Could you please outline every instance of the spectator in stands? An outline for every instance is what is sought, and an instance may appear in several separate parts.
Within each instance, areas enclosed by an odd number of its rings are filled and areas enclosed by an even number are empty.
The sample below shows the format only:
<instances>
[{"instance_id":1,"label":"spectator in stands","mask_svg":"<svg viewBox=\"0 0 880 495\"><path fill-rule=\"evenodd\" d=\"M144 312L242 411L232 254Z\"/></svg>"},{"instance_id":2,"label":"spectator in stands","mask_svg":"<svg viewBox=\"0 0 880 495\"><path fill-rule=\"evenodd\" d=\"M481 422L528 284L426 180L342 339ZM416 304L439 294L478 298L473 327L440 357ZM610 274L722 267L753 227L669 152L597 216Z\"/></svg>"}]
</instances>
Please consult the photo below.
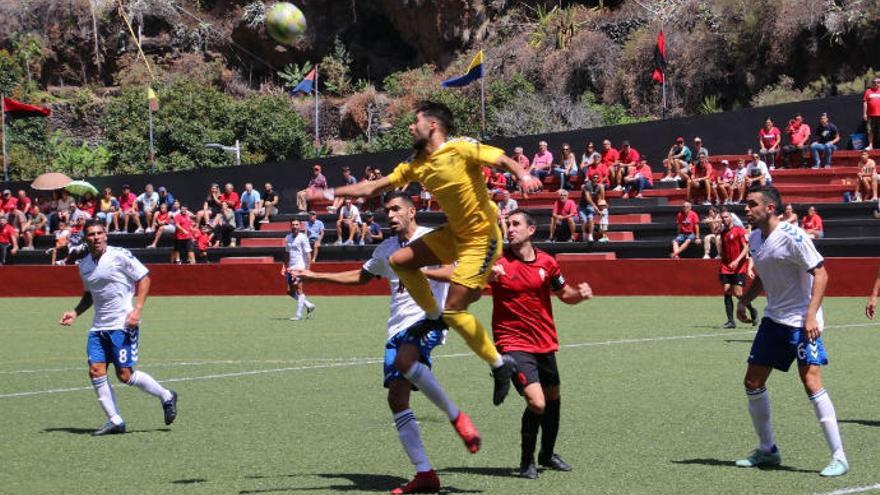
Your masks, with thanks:
<instances>
[{"instance_id":1,"label":"spectator in stands","mask_svg":"<svg viewBox=\"0 0 880 495\"><path fill-rule=\"evenodd\" d=\"M336 223L337 231L337 240L336 245L353 245L354 236L359 232L362 222L358 208L352 202L351 198L345 198L343 205L339 210L338 218ZM343 241L344 232L343 227L347 228L348 239Z\"/></svg>"},{"instance_id":2,"label":"spectator in stands","mask_svg":"<svg viewBox=\"0 0 880 495\"><path fill-rule=\"evenodd\" d=\"M621 143L621 148L618 153L619 157L614 172L616 176L614 180L618 185L619 189L614 189L623 191L626 185L625 178L629 175L629 171L638 167L641 159L639 152L632 148L627 140Z\"/></svg>"},{"instance_id":3,"label":"spectator in stands","mask_svg":"<svg viewBox=\"0 0 880 495\"><path fill-rule=\"evenodd\" d=\"M729 160L721 160L722 170L716 174L715 193L719 204L731 204L734 192L734 184L737 173L730 168ZM743 162L743 169L744 167L744 160Z\"/></svg>"},{"instance_id":4,"label":"spectator in stands","mask_svg":"<svg viewBox=\"0 0 880 495\"><path fill-rule=\"evenodd\" d=\"M800 114L796 114L789 122L785 131L789 140L789 144L782 146L783 167L791 165L792 156L798 159L799 165L803 165L804 159L809 150L809 143L811 132L809 125L803 122L803 118Z\"/></svg>"},{"instance_id":5,"label":"spectator in stands","mask_svg":"<svg viewBox=\"0 0 880 495\"><path fill-rule=\"evenodd\" d=\"M584 182L586 182L595 175L598 175L598 186L602 189L604 198L604 192L610 185L610 172L608 168L602 160L602 155L598 152L593 152L591 161L587 166L586 170L587 178ZM591 142L589 146L593 146Z\"/></svg>"},{"instance_id":6,"label":"spectator in stands","mask_svg":"<svg viewBox=\"0 0 880 495\"><path fill-rule=\"evenodd\" d=\"M208 249L211 245L213 235L211 229L206 225L199 226L193 222L192 226L196 253L195 254L196 260L204 263L208 263Z\"/></svg>"},{"instance_id":7,"label":"spectator in stands","mask_svg":"<svg viewBox=\"0 0 880 495\"><path fill-rule=\"evenodd\" d=\"M261 206L257 209L252 211L250 215L249 222L253 226L257 217L260 217L259 224L270 223L270 217L276 215L278 211L277 205L279 201L279 197L276 192L275 192L271 183L267 182L264 186L264 190L261 196Z\"/></svg>"},{"instance_id":8,"label":"spectator in stands","mask_svg":"<svg viewBox=\"0 0 880 495\"><path fill-rule=\"evenodd\" d=\"M96 211L96 203L95 199L91 193L87 193L79 200L77 208L83 211L89 215L89 218L94 218Z\"/></svg>"},{"instance_id":9,"label":"spectator in stands","mask_svg":"<svg viewBox=\"0 0 880 495\"><path fill-rule=\"evenodd\" d=\"M608 242L609 240L606 234L608 230L610 213L606 199L600 199L597 203L599 220L598 225L594 232L594 237L597 242Z\"/></svg>"},{"instance_id":10,"label":"spectator in stands","mask_svg":"<svg viewBox=\"0 0 880 495\"><path fill-rule=\"evenodd\" d=\"M181 258L186 257L188 264L195 264L195 258L193 238L193 223L189 216L186 206L182 206L179 214L175 216L174 220L175 224L175 235L174 248L171 253L170 263L181 263ZM230 212L233 210L227 208Z\"/></svg>"},{"instance_id":11,"label":"spectator in stands","mask_svg":"<svg viewBox=\"0 0 880 495\"><path fill-rule=\"evenodd\" d=\"M789 223L795 226L799 226L799 219L796 213L792 204L789 203L785 205L784 212L779 217L780 221Z\"/></svg>"},{"instance_id":12,"label":"spectator in stands","mask_svg":"<svg viewBox=\"0 0 880 495\"><path fill-rule=\"evenodd\" d=\"M491 197L495 197L495 196L508 191L507 180L504 173L497 170L492 170L490 177L488 186L490 191Z\"/></svg>"},{"instance_id":13,"label":"spectator in stands","mask_svg":"<svg viewBox=\"0 0 880 495\"><path fill-rule=\"evenodd\" d=\"M878 200L877 193L877 170L875 161L869 157L869 151L863 150L860 154L860 160L858 164L858 169L854 194L853 201L858 202L862 201L863 197L860 191L865 190L864 198L870 196L869 202Z\"/></svg>"},{"instance_id":14,"label":"spectator in stands","mask_svg":"<svg viewBox=\"0 0 880 495\"><path fill-rule=\"evenodd\" d=\"M18 243L18 233L8 221L8 216L4 214L0 214L0 265L4 265L9 263L14 255L17 254L19 248Z\"/></svg>"},{"instance_id":15,"label":"spectator in stands","mask_svg":"<svg viewBox=\"0 0 880 495\"><path fill-rule=\"evenodd\" d=\"M154 191L154 185L147 183L143 192L137 196L136 200L140 213L142 225L144 226L147 233L151 233L152 219L153 215L157 208L159 201L159 194Z\"/></svg>"},{"instance_id":16,"label":"spectator in stands","mask_svg":"<svg viewBox=\"0 0 880 495\"><path fill-rule=\"evenodd\" d=\"M709 150L704 146L700 137L694 137L694 147L691 151L691 166L701 162L700 161L704 156L707 157L710 155Z\"/></svg>"},{"instance_id":17,"label":"spectator in stands","mask_svg":"<svg viewBox=\"0 0 880 495\"><path fill-rule=\"evenodd\" d=\"M518 209L518 204L516 200L512 199L509 191L504 191L502 194L502 199L497 203L498 211L498 222L502 232L504 241L507 242L507 218L510 213Z\"/></svg>"},{"instance_id":18,"label":"spectator in stands","mask_svg":"<svg viewBox=\"0 0 880 495\"><path fill-rule=\"evenodd\" d=\"M577 232L575 222L575 218L577 214L577 207L573 200L569 200L569 192L563 188L558 191L558 200L553 204L550 226L550 230L548 242L553 242L557 239L555 235L558 227L564 223L568 225L569 229L570 241L574 241L574 236Z\"/></svg>"},{"instance_id":19,"label":"spectator in stands","mask_svg":"<svg viewBox=\"0 0 880 495\"><path fill-rule=\"evenodd\" d=\"M594 219L598 213L598 202L604 200L604 188L600 182L600 175L594 174L581 185L581 195L578 205L578 215L581 225L581 237L584 242L594 242Z\"/></svg>"},{"instance_id":20,"label":"spectator in stands","mask_svg":"<svg viewBox=\"0 0 880 495\"><path fill-rule=\"evenodd\" d=\"M49 212L48 214L51 232L54 232L59 225L62 219L69 225L70 220L69 215L71 205L75 205L75 199L71 196L67 190L62 189L58 195L55 211Z\"/></svg>"},{"instance_id":21,"label":"spectator in stands","mask_svg":"<svg viewBox=\"0 0 880 495\"><path fill-rule=\"evenodd\" d=\"M310 264L317 261L317 255L323 239L325 231L325 227L323 222L317 218L317 213L314 211L308 211L308 219L305 225L305 229L312 251Z\"/></svg>"},{"instance_id":22,"label":"spectator in stands","mask_svg":"<svg viewBox=\"0 0 880 495\"><path fill-rule=\"evenodd\" d=\"M54 247L47 250L47 254L50 254L51 258L50 264L55 265L60 257L62 261L68 255L68 246L70 231L66 220L60 220L57 228L54 233Z\"/></svg>"},{"instance_id":23,"label":"spectator in stands","mask_svg":"<svg viewBox=\"0 0 880 495\"><path fill-rule=\"evenodd\" d=\"M714 170L706 155L700 155L699 161L695 164L692 177L688 185L687 194L687 201L692 201L700 192L705 192L706 198L702 204L707 205L712 204L713 199L714 181Z\"/></svg>"},{"instance_id":24,"label":"spectator in stands","mask_svg":"<svg viewBox=\"0 0 880 495\"><path fill-rule=\"evenodd\" d=\"M874 77L872 81L872 87L866 90L863 97L863 119L866 123L867 135L867 150L872 150L876 146L880 146L880 77Z\"/></svg>"},{"instance_id":25,"label":"spectator in stands","mask_svg":"<svg viewBox=\"0 0 880 495\"><path fill-rule=\"evenodd\" d=\"M560 180L560 187L571 190L573 187L571 183L572 178L577 177L579 172L578 164L575 154L568 143L563 143L562 148L561 162L559 166L554 168L554 172L559 174Z\"/></svg>"},{"instance_id":26,"label":"spectator in stands","mask_svg":"<svg viewBox=\"0 0 880 495\"><path fill-rule=\"evenodd\" d=\"M136 227L135 233L142 233L143 229L140 220L137 203L137 196L131 190L129 184L122 185L122 192L118 198L119 204L119 216L121 217L123 225L122 229L123 233L129 233L129 221L133 219Z\"/></svg>"},{"instance_id":27,"label":"spectator in stands","mask_svg":"<svg viewBox=\"0 0 880 495\"><path fill-rule=\"evenodd\" d=\"M666 176L660 181L682 181L686 184L689 179L687 174L692 155L691 151L686 145L683 137L678 137L675 142L671 147L663 164L666 171Z\"/></svg>"},{"instance_id":28,"label":"spectator in stands","mask_svg":"<svg viewBox=\"0 0 880 495\"><path fill-rule=\"evenodd\" d=\"M524 155L522 147L515 147L511 158L521 166L523 170L530 170L531 164L527 156ZM517 184L516 177L509 172L505 172L504 174L507 181L508 190L513 191L517 188Z\"/></svg>"},{"instance_id":29,"label":"spectator in stands","mask_svg":"<svg viewBox=\"0 0 880 495\"><path fill-rule=\"evenodd\" d=\"M774 124L771 118L768 117L764 122L764 126L760 129L758 134L759 138L759 149L758 153L763 161L769 165L770 169L775 169L775 164L776 158L780 151L782 143L782 133Z\"/></svg>"},{"instance_id":30,"label":"spectator in stands","mask_svg":"<svg viewBox=\"0 0 880 495\"><path fill-rule=\"evenodd\" d=\"M803 230L813 239L819 239L824 238L824 227L822 219L818 214L814 206L809 206L807 215L804 216L801 223Z\"/></svg>"},{"instance_id":31,"label":"spectator in stands","mask_svg":"<svg viewBox=\"0 0 880 495\"><path fill-rule=\"evenodd\" d=\"M707 214L701 222L706 226L707 233L703 239L704 254L703 259L711 259L711 248L715 246L715 259L720 258L723 225L722 218L717 208L713 206L708 209Z\"/></svg>"},{"instance_id":32,"label":"spectator in stands","mask_svg":"<svg viewBox=\"0 0 880 495\"><path fill-rule=\"evenodd\" d=\"M692 242L698 245L702 244L702 239L700 238L699 217L692 209L692 205L689 201L685 201L682 206L681 210L677 215L676 221L678 234L672 242L672 249L671 258L676 259L680 258L680 254L686 250Z\"/></svg>"},{"instance_id":33,"label":"spectator in stands","mask_svg":"<svg viewBox=\"0 0 880 495\"><path fill-rule=\"evenodd\" d=\"M21 234L24 240L25 245L21 250L34 250L34 238L40 236L45 235L48 221L47 217L39 208L36 204L32 204L26 216L26 221L21 230Z\"/></svg>"},{"instance_id":34,"label":"spectator in stands","mask_svg":"<svg viewBox=\"0 0 880 495\"><path fill-rule=\"evenodd\" d=\"M296 199L298 211L300 213L304 213L308 208L307 197L308 199L309 190L322 190L328 188L327 180L321 172L321 166L316 164L312 169L312 177L309 182L307 188L301 190L297 192L297 199Z\"/></svg>"},{"instance_id":35,"label":"spectator in stands","mask_svg":"<svg viewBox=\"0 0 880 495\"><path fill-rule=\"evenodd\" d=\"M196 215L196 222L200 224L214 225L213 219L221 209L221 193L219 185L213 182L210 186L208 194L201 210Z\"/></svg>"},{"instance_id":36,"label":"spectator in stands","mask_svg":"<svg viewBox=\"0 0 880 495\"><path fill-rule=\"evenodd\" d=\"M233 183L226 183L224 187L224 192L220 196L220 200L228 203L230 208L234 211L241 208L241 203L239 194L235 190Z\"/></svg>"},{"instance_id":37,"label":"spectator in stands","mask_svg":"<svg viewBox=\"0 0 880 495\"><path fill-rule=\"evenodd\" d=\"M758 184L762 186L767 185L772 185L772 178L765 162L761 161L759 153L753 153L752 157L752 161L747 164L746 171L745 185L746 190L754 184Z\"/></svg>"},{"instance_id":38,"label":"spectator in stands","mask_svg":"<svg viewBox=\"0 0 880 495\"><path fill-rule=\"evenodd\" d=\"M155 232L153 242L146 247L148 248L156 248L159 241L164 234L173 234L176 229L167 204L162 201L153 217L153 222L150 229Z\"/></svg>"},{"instance_id":39,"label":"spectator in stands","mask_svg":"<svg viewBox=\"0 0 880 495\"><path fill-rule=\"evenodd\" d=\"M160 186L158 189L159 202L167 205L170 210L174 202L174 198L172 194L168 191L166 187Z\"/></svg>"},{"instance_id":40,"label":"spectator in stands","mask_svg":"<svg viewBox=\"0 0 880 495\"><path fill-rule=\"evenodd\" d=\"M538 152L534 155L529 172L532 175L543 181L551 172L553 164L553 155L548 149L548 145L546 141L540 141Z\"/></svg>"},{"instance_id":41,"label":"spectator in stands","mask_svg":"<svg viewBox=\"0 0 880 495\"><path fill-rule=\"evenodd\" d=\"M642 191L653 188L653 180L652 176L653 172L645 159L641 159L637 165L628 168L628 175L624 178L625 190L622 199L628 199L631 193L635 192L635 198L643 198Z\"/></svg>"},{"instance_id":42,"label":"spectator in stands","mask_svg":"<svg viewBox=\"0 0 880 495\"><path fill-rule=\"evenodd\" d=\"M427 212L432 210L432 196L430 192L424 186L420 186L419 196L421 209L419 211Z\"/></svg>"},{"instance_id":43,"label":"spectator in stands","mask_svg":"<svg viewBox=\"0 0 880 495\"><path fill-rule=\"evenodd\" d=\"M104 187L102 196L99 200L98 205L98 210L96 214L96 219L101 222L106 226L106 229L109 233L111 224L112 224L114 231L119 231L118 219L119 209L119 204L117 198L112 195L112 189L109 187Z\"/></svg>"},{"instance_id":44,"label":"spectator in stands","mask_svg":"<svg viewBox=\"0 0 880 495\"><path fill-rule=\"evenodd\" d=\"M613 190L618 191L622 191L622 185L618 180L617 172L619 167L620 155L619 151L613 147L611 141L606 138L603 142L602 149L600 152L602 162L608 171L608 174L610 182L608 187L613 187Z\"/></svg>"},{"instance_id":45,"label":"spectator in stands","mask_svg":"<svg viewBox=\"0 0 880 495\"><path fill-rule=\"evenodd\" d=\"M7 216L7 220L13 228L17 225L24 221L19 219L19 212L17 208L19 202L18 197L13 195L11 190L7 189L3 191L2 205L0 205L0 215L4 215Z\"/></svg>"},{"instance_id":46,"label":"spectator in stands","mask_svg":"<svg viewBox=\"0 0 880 495\"><path fill-rule=\"evenodd\" d=\"M583 183L588 181L592 171L596 170L596 168L601 162L601 155L595 148L595 144L591 141L587 143L586 149L581 158L580 168L581 178Z\"/></svg>"},{"instance_id":47,"label":"spectator in stands","mask_svg":"<svg viewBox=\"0 0 880 495\"><path fill-rule=\"evenodd\" d=\"M357 184L358 180L352 174L349 166L343 166L341 171L342 175L342 181L341 186ZM335 213L340 206L341 206L343 202L343 198L335 198L333 204L326 209L330 213ZM370 169L370 175L372 175L372 169Z\"/></svg>"},{"instance_id":48,"label":"spectator in stands","mask_svg":"<svg viewBox=\"0 0 880 495\"><path fill-rule=\"evenodd\" d=\"M815 135L816 141L811 144L810 148L813 160L813 169L818 169L822 166L830 169L833 152L837 149L837 144L840 139L839 131L836 125L830 122L827 113L822 113L819 119L819 123L815 131Z\"/></svg>"},{"instance_id":49,"label":"spectator in stands","mask_svg":"<svg viewBox=\"0 0 880 495\"><path fill-rule=\"evenodd\" d=\"M366 220L361 227L361 229L359 245L372 244L377 244L383 241L383 233L381 227L374 219L374 214L370 211L365 213Z\"/></svg>"},{"instance_id":50,"label":"spectator in stands","mask_svg":"<svg viewBox=\"0 0 880 495\"><path fill-rule=\"evenodd\" d=\"M21 230L24 224L27 220L27 215L33 203L31 199L27 196L27 192L24 190L17 190L17 199L14 211L13 210L14 215L13 222L11 222L15 228Z\"/></svg>"},{"instance_id":51,"label":"spectator in stands","mask_svg":"<svg viewBox=\"0 0 880 495\"><path fill-rule=\"evenodd\" d=\"M254 231L254 227L253 223L256 211L260 209L262 205L261 197L259 192L253 189L253 184L250 182L246 182L244 191L241 195L238 208L234 212L235 216L236 228L240 230ZM245 216L248 220L248 225L245 227Z\"/></svg>"},{"instance_id":52,"label":"spectator in stands","mask_svg":"<svg viewBox=\"0 0 880 495\"><path fill-rule=\"evenodd\" d=\"M234 211L226 201L222 201L220 211L213 217L212 226L215 239L219 239L221 247L235 246L235 242L232 238L232 234L235 229L235 220ZM175 218L175 225L177 222L177 217L186 215L179 214Z\"/></svg>"}]
</instances>

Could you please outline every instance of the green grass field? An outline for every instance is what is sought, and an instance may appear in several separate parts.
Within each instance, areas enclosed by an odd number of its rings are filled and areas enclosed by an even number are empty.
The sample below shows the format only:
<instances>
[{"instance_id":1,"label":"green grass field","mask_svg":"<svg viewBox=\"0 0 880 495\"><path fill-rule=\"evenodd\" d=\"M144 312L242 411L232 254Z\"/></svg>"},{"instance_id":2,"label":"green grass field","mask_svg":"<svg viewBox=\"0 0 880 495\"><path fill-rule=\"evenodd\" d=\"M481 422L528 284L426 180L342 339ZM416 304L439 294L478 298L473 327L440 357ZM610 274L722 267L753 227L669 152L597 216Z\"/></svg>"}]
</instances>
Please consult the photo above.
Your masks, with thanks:
<instances>
[{"instance_id":1,"label":"green grass field","mask_svg":"<svg viewBox=\"0 0 880 495\"><path fill-rule=\"evenodd\" d=\"M314 298L319 308L311 322L289 322L293 301L282 297L152 298L147 305L141 334L140 367L179 392L179 418L169 429L164 426L158 400L115 382L120 408L131 434L96 439L87 434L105 421L87 377L84 351L90 311L71 328L57 327L59 314L76 303L74 299L1 299L0 396L3 447L0 451L0 493L202 493L211 494L387 492L414 473L399 444L381 386L381 365L388 297ZM570 473L543 472L536 482L511 477L519 457L519 422L524 402L514 394L498 409L491 405L491 383L486 366L467 351L458 335L436 351L435 372L454 400L471 416L483 435L483 449L476 455L468 454L441 412L416 393L413 404L428 452L447 493L604 493L789 494L821 493L880 484L880 399L877 368L878 326L863 318L863 299L826 300L826 342L832 363L824 379L835 404L852 470L846 477L830 480L817 476L829 457L822 434L795 372L774 374L770 382L774 421L785 467L771 471L734 468L732 461L753 449L755 440L741 383L753 330L749 326L726 332L717 328L724 318L721 298L663 298L601 298L573 307L556 304L557 321L563 347L558 355L563 387L562 425L557 451L576 468ZM486 299L475 307L483 321L488 321L490 305Z\"/></svg>"}]
</instances>

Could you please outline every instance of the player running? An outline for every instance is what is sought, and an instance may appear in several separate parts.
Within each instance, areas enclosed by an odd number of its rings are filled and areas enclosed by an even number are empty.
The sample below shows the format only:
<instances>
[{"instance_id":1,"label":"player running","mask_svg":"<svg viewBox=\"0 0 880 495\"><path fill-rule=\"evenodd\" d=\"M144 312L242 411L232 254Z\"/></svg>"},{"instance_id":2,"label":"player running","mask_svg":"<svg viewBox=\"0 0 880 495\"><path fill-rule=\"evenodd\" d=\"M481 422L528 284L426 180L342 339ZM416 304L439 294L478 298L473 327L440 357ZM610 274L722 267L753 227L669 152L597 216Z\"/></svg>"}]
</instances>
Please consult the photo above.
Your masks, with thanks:
<instances>
[{"instance_id":1,"label":"player running","mask_svg":"<svg viewBox=\"0 0 880 495\"><path fill-rule=\"evenodd\" d=\"M411 329L425 319L425 313L415 302L390 266L389 257L400 248L429 233L430 229L417 226L415 219L415 207L410 197L402 193L393 193L386 198L385 208L390 228L395 235L380 243L362 269L336 273L301 272L300 278L351 285L365 284L375 277L386 277L390 283L391 301L384 361L384 384L388 391L388 401L403 448L416 468L417 474L409 483L391 492L396 494L413 493L437 493L440 489L440 482L427 457L420 436L420 430L409 404L411 389L415 386L439 408L445 413L470 452L476 453L480 447L480 436L469 417L449 399L431 371L431 350L445 341L445 330L432 330L420 337ZM430 283L433 296L442 306L449 285L432 279ZM451 276L451 265L427 271L430 277L440 279Z\"/></svg>"},{"instance_id":2,"label":"player running","mask_svg":"<svg viewBox=\"0 0 880 495\"><path fill-rule=\"evenodd\" d=\"M749 355L747 372L744 380L752 421L759 439L759 446L748 457L736 461L737 466L750 467L782 464L781 455L777 447L771 421L770 399L765 384L773 368L786 372L796 358L801 380L812 404L831 452L831 461L819 474L828 477L845 475L849 468L840 436L835 410L828 394L822 385L821 367L828 362L821 335L824 322L821 305L828 279L823 258L816 250L812 241L800 227L778 221L778 211L782 204L778 190L771 186L762 186L748 193L745 213L755 229L749 238L750 252L757 275L737 306L737 317L744 322L752 322L746 314L747 305L764 290L767 295L767 306Z\"/></svg>"},{"instance_id":3,"label":"player running","mask_svg":"<svg viewBox=\"0 0 880 495\"><path fill-rule=\"evenodd\" d=\"M880 267L878 270L872 291L868 298L865 310L866 315L869 319L873 320L877 303L877 299L880 294Z\"/></svg>"},{"instance_id":4,"label":"player running","mask_svg":"<svg viewBox=\"0 0 880 495\"><path fill-rule=\"evenodd\" d=\"M748 267L748 243L745 230L741 225L737 225L732 214L725 209L721 212L722 227L720 276L719 276L723 289L725 310L727 318L727 322L721 326L725 329L735 329L733 296L740 300L742 295L745 278ZM749 303L747 307L753 325L757 325L757 310Z\"/></svg>"},{"instance_id":5,"label":"player running","mask_svg":"<svg viewBox=\"0 0 880 495\"><path fill-rule=\"evenodd\" d=\"M290 318L291 321L298 321L302 319L302 311L305 306L307 312L306 319L310 318L316 307L306 298L299 275L301 271L308 269L310 262L310 254L312 250L305 233L301 231L301 225L299 220L295 219L291 221L291 231L285 238L285 261L282 265L281 274L286 277L287 287L287 294L298 302L295 316Z\"/></svg>"},{"instance_id":6,"label":"player running","mask_svg":"<svg viewBox=\"0 0 880 495\"><path fill-rule=\"evenodd\" d=\"M445 105L424 101L415 110L415 122L410 126L415 152L410 161L399 164L390 175L380 179L312 193L330 200L336 197L370 197L415 181L420 182L435 198L447 217L447 223L394 253L390 260L391 266L416 302L427 314L423 330L451 327L459 333L473 352L492 366L495 385L493 400L495 405L502 403L508 392L514 368L512 361L503 359L494 346L485 328L468 310L468 306L480 298L494 262L501 255L502 239L497 222L497 209L491 200L482 175L482 166L493 166L506 169L516 177L524 192L535 192L541 183L522 169L518 163L505 156L503 150L465 138L449 139L448 135L453 129L453 115ZM422 267L456 262L445 306L442 311L433 297Z\"/></svg>"},{"instance_id":7,"label":"player running","mask_svg":"<svg viewBox=\"0 0 880 495\"><path fill-rule=\"evenodd\" d=\"M87 343L87 353L89 364L89 374L100 404L108 419L104 426L93 432L94 436L126 433L126 426L117 407L114 393L107 376L107 363L112 362L119 380L160 399L163 408L165 425L169 425L175 420L177 413L177 393L163 387L146 372L132 370L138 359L138 342L141 313L150 289L149 270L126 249L107 245L106 226L97 220L88 220L83 228L88 252L79 263L79 271L85 290L75 310L64 312L59 322L62 326L71 326L77 317L94 305L95 312Z\"/></svg>"},{"instance_id":8,"label":"player running","mask_svg":"<svg viewBox=\"0 0 880 495\"><path fill-rule=\"evenodd\" d=\"M531 479L539 477L534 456L539 427L542 431L541 446L538 456L539 464L550 469L568 471L572 469L554 450L560 422L560 379L555 356L558 349L558 339L553 317L550 295L552 290L563 303L574 304L592 298L592 290L586 282L574 287L567 285L555 259L546 253L534 248L531 240L536 230L534 219L524 210L516 210L507 216L509 246L493 267L490 282L493 295L493 309L492 326L496 345L501 352L514 359L518 372L513 379L514 386L525 399L527 406L523 413L521 423L521 457L519 476Z\"/></svg>"}]
</instances>

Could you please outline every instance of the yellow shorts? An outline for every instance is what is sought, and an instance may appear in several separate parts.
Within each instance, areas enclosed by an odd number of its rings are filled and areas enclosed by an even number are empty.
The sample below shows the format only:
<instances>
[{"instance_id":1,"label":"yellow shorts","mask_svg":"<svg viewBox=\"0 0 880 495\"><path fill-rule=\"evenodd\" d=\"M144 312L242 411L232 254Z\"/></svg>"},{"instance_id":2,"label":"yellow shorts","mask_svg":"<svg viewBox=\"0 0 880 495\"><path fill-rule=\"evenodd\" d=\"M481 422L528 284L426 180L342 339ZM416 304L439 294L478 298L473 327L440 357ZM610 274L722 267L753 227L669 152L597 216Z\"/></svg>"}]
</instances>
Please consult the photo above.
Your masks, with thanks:
<instances>
[{"instance_id":1,"label":"yellow shorts","mask_svg":"<svg viewBox=\"0 0 880 495\"><path fill-rule=\"evenodd\" d=\"M451 279L452 282L472 289L481 289L487 285L492 267L501 254L503 249L501 231L495 223L488 235L477 236L464 242L455 238L445 223L433 231L419 238L443 264L456 263Z\"/></svg>"}]
</instances>

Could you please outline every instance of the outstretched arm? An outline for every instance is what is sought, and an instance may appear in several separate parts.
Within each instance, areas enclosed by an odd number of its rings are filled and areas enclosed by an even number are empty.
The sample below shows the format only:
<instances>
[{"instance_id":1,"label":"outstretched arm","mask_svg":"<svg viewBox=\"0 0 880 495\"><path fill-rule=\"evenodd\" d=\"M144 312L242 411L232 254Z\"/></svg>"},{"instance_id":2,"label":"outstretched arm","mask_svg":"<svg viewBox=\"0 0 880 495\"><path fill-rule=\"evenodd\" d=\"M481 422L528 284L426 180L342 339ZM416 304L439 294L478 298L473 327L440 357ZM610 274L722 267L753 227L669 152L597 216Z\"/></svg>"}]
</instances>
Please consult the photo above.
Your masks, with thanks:
<instances>
[{"instance_id":1,"label":"outstretched arm","mask_svg":"<svg viewBox=\"0 0 880 495\"><path fill-rule=\"evenodd\" d=\"M394 188L388 177L382 177L381 179L373 181L362 181L355 184L343 186L338 188L318 189L310 189L308 193L308 199L322 199L332 200L337 197L366 198L372 197Z\"/></svg>"},{"instance_id":2,"label":"outstretched arm","mask_svg":"<svg viewBox=\"0 0 880 495\"><path fill-rule=\"evenodd\" d=\"M342 272L316 272L309 270L302 271L298 276L305 281L320 281L344 285L362 285L367 283L375 276L364 270L361 269Z\"/></svg>"},{"instance_id":3,"label":"outstretched arm","mask_svg":"<svg viewBox=\"0 0 880 495\"><path fill-rule=\"evenodd\" d=\"M455 267L451 264L447 265L443 265L437 268L423 268L422 271L428 279L437 281L442 282L451 282L451 278Z\"/></svg>"}]
</instances>

